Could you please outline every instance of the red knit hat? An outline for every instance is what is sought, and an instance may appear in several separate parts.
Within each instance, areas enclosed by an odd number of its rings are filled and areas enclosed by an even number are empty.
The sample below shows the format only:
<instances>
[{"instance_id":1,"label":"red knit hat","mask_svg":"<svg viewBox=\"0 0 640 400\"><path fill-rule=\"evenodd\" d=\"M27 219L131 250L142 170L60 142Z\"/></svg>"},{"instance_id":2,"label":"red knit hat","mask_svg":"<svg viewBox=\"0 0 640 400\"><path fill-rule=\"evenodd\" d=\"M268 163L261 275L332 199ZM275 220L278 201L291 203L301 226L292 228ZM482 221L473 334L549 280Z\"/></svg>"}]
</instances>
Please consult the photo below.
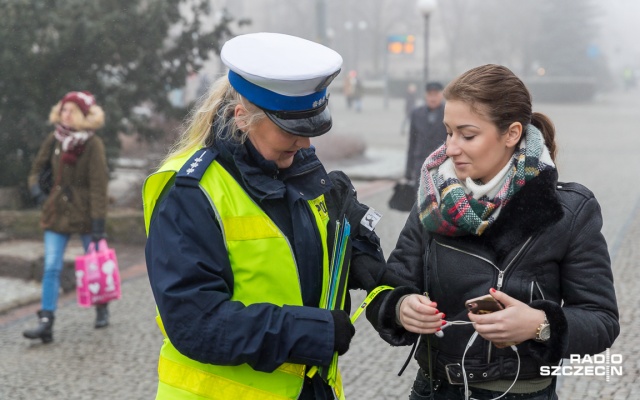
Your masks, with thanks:
<instances>
[{"instance_id":1,"label":"red knit hat","mask_svg":"<svg viewBox=\"0 0 640 400\"><path fill-rule=\"evenodd\" d=\"M79 92L79 91L68 92L62 99L61 102L61 110L63 105L67 102L73 102L78 106L85 116L89 113L90 107L96 104L95 98L90 92L86 91Z\"/></svg>"}]
</instances>

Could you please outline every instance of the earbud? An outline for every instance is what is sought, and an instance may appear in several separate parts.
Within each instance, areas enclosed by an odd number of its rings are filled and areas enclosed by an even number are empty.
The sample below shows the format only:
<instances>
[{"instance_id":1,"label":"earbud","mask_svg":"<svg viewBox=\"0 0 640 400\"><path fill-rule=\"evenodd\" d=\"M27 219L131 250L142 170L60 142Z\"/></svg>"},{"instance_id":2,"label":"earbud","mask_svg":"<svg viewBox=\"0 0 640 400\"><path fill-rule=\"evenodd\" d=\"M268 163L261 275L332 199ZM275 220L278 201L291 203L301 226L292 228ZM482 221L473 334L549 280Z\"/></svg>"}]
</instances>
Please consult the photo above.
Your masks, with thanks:
<instances>
[{"instance_id":1,"label":"earbud","mask_svg":"<svg viewBox=\"0 0 640 400\"><path fill-rule=\"evenodd\" d=\"M443 331L444 329L454 325L462 325L473 324L473 322L467 321L446 321L446 324L441 327L441 330L437 331L434 333L438 338L442 338L444 335Z\"/></svg>"},{"instance_id":2,"label":"earbud","mask_svg":"<svg viewBox=\"0 0 640 400\"><path fill-rule=\"evenodd\" d=\"M440 330L436 331L435 334L437 337L442 338L444 335L443 330L449 326L451 325L448 323L444 325L443 325Z\"/></svg>"}]
</instances>

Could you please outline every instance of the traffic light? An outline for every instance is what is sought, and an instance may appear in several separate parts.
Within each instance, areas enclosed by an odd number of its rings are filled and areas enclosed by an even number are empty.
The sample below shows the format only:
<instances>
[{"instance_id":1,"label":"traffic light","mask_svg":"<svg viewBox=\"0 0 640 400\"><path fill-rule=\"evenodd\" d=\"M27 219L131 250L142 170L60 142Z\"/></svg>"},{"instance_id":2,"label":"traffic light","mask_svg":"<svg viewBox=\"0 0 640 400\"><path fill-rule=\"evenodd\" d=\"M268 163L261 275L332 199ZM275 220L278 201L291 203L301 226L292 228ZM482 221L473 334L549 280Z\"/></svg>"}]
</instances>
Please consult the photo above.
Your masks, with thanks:
<instances>
[{"instance_id":1,"label":"traffic light","mask_svg":"<svg viewBox=\"0 0 640 400\"><path fill-rule=\"evenodd\" d=\"M387 51L391 54L413 54L415 50L415 35L387 35Z\"/></svg>"}]
</instances>

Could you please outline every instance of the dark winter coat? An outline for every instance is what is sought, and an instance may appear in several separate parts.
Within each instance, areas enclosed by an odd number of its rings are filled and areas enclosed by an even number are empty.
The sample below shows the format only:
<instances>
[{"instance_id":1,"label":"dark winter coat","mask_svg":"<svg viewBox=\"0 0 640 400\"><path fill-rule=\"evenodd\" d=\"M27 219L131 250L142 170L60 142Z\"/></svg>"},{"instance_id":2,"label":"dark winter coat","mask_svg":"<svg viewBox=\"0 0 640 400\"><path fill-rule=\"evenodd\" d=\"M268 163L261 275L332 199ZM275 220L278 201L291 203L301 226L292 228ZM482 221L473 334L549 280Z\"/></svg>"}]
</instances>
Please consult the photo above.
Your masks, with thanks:
<instances>
[{"instance_id":1,"label":"dark winter coat","mask_svg":"<svg viewBox=\"0 0 640 400\"><path fill-rule=\"evenodd\" d=\"M41 227L46 230L50 230L60 233L74 233L87 234L92 232L92 221L104 221L106 217L108 200L107 191L109 176L104 145L100 137L94 135L85 142L84 151L79 155L75 164L61 163L61 144L51 133L43 142L36 156L29 175L28 182L33 194L38 191L38 176L48 163L52 166L54 184L50 194L42 206Z\"/></svg>"},{"instance_id":2,"label":"dark winter coat","mask_svg":"<svg viewBox=\"0 0 640 400\"><path fill-rule=\"evenodd\" d=\"M425 105L414 109L411 113L410 122L409 139L405 177L410 181L415 182L419 176L421 167L428 155L429 155L446 141L447 132L443 123L444 113L444 103L435 109L430 109Z\"/></svg>"},{"instance_id":3,"label":"dark winter coat","mask_svg":"<svg viewBox=\"0 0 640 400\"><path fill-rule=\"evenodd\" d=\"M419 220L415 206L410 214L396 246L388 261L388 268L417 284L419 289L397 288L368 311L368 317L386 341L394 345L408 345L418 337L396 324L395 306L403 294L427 291L449 321L468 320L465 300L486 294L493 287L535 308L545 311L551 327L551 339L543 343L528 340L518 346L522 362L519 379L539 378L540 365L557 365L561 358L574 354L597 354L610 347L619 333L618 312L607 245L601 232L602 220L599 204L589 190L576 183L557 183L556 171L547 171L527 183L505 207L494 224L481 236L449 237L427 233ZM466 372L476 372L470 382L500 379L514 379L517 368L516 354L509 348L499 349L479 336L465 356ZM446 379L445 364L460 363L466 345L474 330L470 325L448 327L441 339L429 334L435 377ZM428 371L427 340L421 340L415 357L422 369ZM459 373L459 366L449 372ZM487 371L488 377L481 377Z\"/></svg>"}]
</instances>

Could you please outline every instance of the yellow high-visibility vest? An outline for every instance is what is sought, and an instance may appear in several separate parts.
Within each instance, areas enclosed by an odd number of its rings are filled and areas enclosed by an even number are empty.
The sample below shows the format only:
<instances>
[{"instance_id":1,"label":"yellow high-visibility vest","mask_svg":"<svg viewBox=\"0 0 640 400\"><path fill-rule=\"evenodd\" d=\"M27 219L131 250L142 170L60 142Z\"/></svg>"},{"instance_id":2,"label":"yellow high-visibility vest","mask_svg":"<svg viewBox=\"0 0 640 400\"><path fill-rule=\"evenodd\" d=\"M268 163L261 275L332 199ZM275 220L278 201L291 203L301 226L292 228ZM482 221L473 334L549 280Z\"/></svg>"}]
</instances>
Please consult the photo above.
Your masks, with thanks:
<instances>
[{"instance_id":1,"label":"yellow high-visibility vest","mask_svg":"<svg viewBox=\"0 0 640 400\"><path fill-rule=\"evenodd\" d=\"M233 301L239 301L246 305L268 302L279 306L288 305L302 305L302 297L296 262L289 242L275 224L220 164L213 160L199 182L200 187L209 198L224 238L234 276ZM159 382L157 399L247 399L264 400L297 399L302 389L306 369L305 365L286 363L270 373L256 371L247 364L236 366L222 366L200 363L181 354L171 343L164 330L160 314L156 320L165 337L158 364ZM200 149L195 153L188 154L164 164L157 172L146 179L143 190L145 224L148 235L153 210L171 181L186 162L191 162L195 156L206 150ZM323 195L308 202L321 237L323 250L323 276L321 305L323 303L329 279L327 240L327 225L329 218ZM333 388L338 398L344 400L344 395L340 373Z\"/></svg>"}]
</instances>

